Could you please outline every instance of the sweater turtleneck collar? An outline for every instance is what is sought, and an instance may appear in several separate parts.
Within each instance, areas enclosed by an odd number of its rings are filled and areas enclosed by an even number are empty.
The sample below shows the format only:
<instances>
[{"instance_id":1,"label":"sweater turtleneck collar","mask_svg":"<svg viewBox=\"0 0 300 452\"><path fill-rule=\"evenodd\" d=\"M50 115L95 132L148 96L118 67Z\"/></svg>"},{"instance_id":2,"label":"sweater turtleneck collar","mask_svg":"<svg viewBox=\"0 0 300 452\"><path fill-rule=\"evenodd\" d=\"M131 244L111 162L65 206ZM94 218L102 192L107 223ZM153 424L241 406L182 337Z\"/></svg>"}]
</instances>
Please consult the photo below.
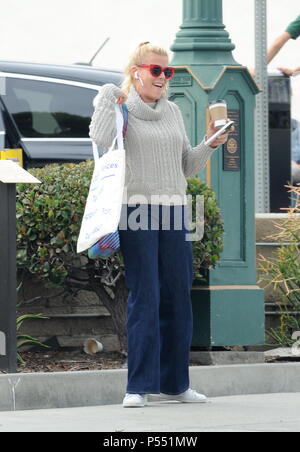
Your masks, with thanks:
<instances>
[{"instance_id":1,"label":"sweater turtleneck collar","mask_svg":"<svg viewBox=\"0 0 300 452\"><path fill-rule=\"evenodd\" d=\"M164 93L161 98L157 101L155 109L153 107L153 103L149 104L149 105L141 99L140 95L137 92L133 85L130 90L126 104L130 113L136 117L143 120L158 120L162 118L165 112L167 103L167 99Z\"/></svg>"}]
</instances>

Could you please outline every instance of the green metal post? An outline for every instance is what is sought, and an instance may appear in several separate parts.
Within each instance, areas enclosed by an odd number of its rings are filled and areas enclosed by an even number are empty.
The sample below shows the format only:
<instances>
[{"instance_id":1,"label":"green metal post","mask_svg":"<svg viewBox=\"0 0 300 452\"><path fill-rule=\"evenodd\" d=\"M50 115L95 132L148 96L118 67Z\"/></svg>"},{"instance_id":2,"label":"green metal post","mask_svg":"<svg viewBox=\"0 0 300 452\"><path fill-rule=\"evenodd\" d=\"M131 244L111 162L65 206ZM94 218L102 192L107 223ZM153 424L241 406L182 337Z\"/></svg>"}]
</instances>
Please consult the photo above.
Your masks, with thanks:
<instances>
[{"instance_id":1,"label":"green metal post","mask_svg":"<svg viewBox=\"0 0 300 452\"><path fill-rule=\"evenodd\" d=\"M254 174L254 121L255 95L260 91L246 68L235 61L231 53L234 48L222 20L222 0L183 0L183 22L171 48L175 54L172 63L176 68L176 74L170 84L170 99L177 103L182 112L189 138L193 145L199 143L205 133L207 121L207 106L209 101L222 98L227 101L230 117L236 121L236 131L230 138L227 144L215 152L205 170L199 175L217 194L225 226L224 243L224 250L220 261L215 269L208 271L207 277L208 285L195 285L193 289L194 330L193 345L204 347L235 345L252 345L264 343L264 295L256 281L255 241Z\"/></svg>"},{"instance_id":2,"label":"green metal post","mask_svg":"<svg viewBox=\"0 0 300 452\"><path fill-rule=\"evenodd\" d=\"M231 52L235 47L229 38L229 33L225 30L225 26L222 22L222 1L218 0L183 0L183 23L180 31L176 34L176 39L171 49L175 53L173 61L173 65L190 64L224 64L225 60L227 64L237 64L234 59Z\"/></svg>"}]
</instances>

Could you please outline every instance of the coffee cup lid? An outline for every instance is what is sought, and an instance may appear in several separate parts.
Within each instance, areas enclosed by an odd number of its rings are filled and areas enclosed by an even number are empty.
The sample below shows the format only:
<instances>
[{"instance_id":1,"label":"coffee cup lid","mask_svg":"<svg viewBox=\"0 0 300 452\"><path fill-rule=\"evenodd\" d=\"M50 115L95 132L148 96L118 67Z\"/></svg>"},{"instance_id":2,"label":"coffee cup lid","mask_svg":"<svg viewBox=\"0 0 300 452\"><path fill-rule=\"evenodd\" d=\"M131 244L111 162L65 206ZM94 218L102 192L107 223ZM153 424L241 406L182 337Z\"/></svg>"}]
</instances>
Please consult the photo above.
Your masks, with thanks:
<instances>
[{"instance_id":1,"label":"coffee cup lid","mask_svg":"<svg viewBox=\"0 0 300 452\"><path fill-rule=\"evenodd\" d=\"M226 101L223 99L216 99L218 100L211 101L210 100L209 105L213 105L218 103L222 103L226 104Z\"/></svg>"}]
</instances>

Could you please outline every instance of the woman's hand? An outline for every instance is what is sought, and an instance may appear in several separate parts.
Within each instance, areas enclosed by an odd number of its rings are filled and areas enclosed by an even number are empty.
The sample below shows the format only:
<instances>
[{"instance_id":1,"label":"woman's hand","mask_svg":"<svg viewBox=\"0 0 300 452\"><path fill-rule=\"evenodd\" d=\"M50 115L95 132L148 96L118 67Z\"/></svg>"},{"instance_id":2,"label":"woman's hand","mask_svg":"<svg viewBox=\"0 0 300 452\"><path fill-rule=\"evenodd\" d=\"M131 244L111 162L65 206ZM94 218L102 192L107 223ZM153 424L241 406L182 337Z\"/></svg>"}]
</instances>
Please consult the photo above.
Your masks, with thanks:
<instances>
[{"instance_id":1,"label":"woman's hand","mask_svg":"<svg viewBox=\"0 0 300 452\"><path fill-rule=\"evenodd\" d=\"M280 67L276 68L284 74L288 76L292 76L294 74L295 70L293 69L282 67Z\"/></svg>"},{"instance_id":2,"label":"woman's hand","mask_svg":"<svg viewBox=\"0 0 300 452\"><path fill-rule=\"evenodd\" d=\"M293 69L282 67L278 68L278 70L279 70L285 74L285 75L290 76L298 75L300 71L300 67L297 67Z\"/></svg>"},{"instance_id":3,"label":"woman's hand","mask_svg":"<svg viewBox=\"0 0 300 452\"><path fill-rule=\"evenodd\" d=\"M233 132L234 132L235 129L233 125L230 129L218 137L209 147L216 148L226 143L228 139L228 135ZM213 124L213 121L210 121L206 134L206 139L208 139L216 133L219 129L220 128L215 128ZM228 119L227 122L230 122L230 119Z\"/></svg>"},{"instance_id":4,"label":"woman's hand","mask_svg":"<svg viewBox=\"0 0 300 452\"><path fill-rule=\"evenodd\" d=\"M120 96L116 99L115 103L120 105L125 103L127 100L127 96L126 94L122 92Z\"/></svg>"}]
</instances>

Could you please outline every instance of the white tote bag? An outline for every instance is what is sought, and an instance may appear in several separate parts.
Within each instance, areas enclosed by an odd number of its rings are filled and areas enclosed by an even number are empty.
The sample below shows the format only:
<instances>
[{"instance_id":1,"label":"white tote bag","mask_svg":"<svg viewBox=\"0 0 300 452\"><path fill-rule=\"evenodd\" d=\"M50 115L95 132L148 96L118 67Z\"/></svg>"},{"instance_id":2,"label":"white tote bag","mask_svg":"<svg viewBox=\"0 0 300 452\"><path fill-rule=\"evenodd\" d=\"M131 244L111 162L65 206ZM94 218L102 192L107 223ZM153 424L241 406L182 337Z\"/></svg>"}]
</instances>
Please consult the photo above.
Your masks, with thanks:
<instances>
[{"instance_id":1,"label":"white tote bag","mask_svg":"<svg viewBox=\"0 0 300 452\"><path fill-rule=\"evenodd\" d=\"M124 120L119 105L115 105L117 130L117 134L108 152L104 154L100 159L97 146L93 141L93 153L95 161L95 166L82 222L79 236L77 244L77 254L88 249L104 236L117 230L120 219L125 179L125 153L123 139L123 130ZM115 148L117 142L117 150Z\"/></svg>"}]
</instances>

